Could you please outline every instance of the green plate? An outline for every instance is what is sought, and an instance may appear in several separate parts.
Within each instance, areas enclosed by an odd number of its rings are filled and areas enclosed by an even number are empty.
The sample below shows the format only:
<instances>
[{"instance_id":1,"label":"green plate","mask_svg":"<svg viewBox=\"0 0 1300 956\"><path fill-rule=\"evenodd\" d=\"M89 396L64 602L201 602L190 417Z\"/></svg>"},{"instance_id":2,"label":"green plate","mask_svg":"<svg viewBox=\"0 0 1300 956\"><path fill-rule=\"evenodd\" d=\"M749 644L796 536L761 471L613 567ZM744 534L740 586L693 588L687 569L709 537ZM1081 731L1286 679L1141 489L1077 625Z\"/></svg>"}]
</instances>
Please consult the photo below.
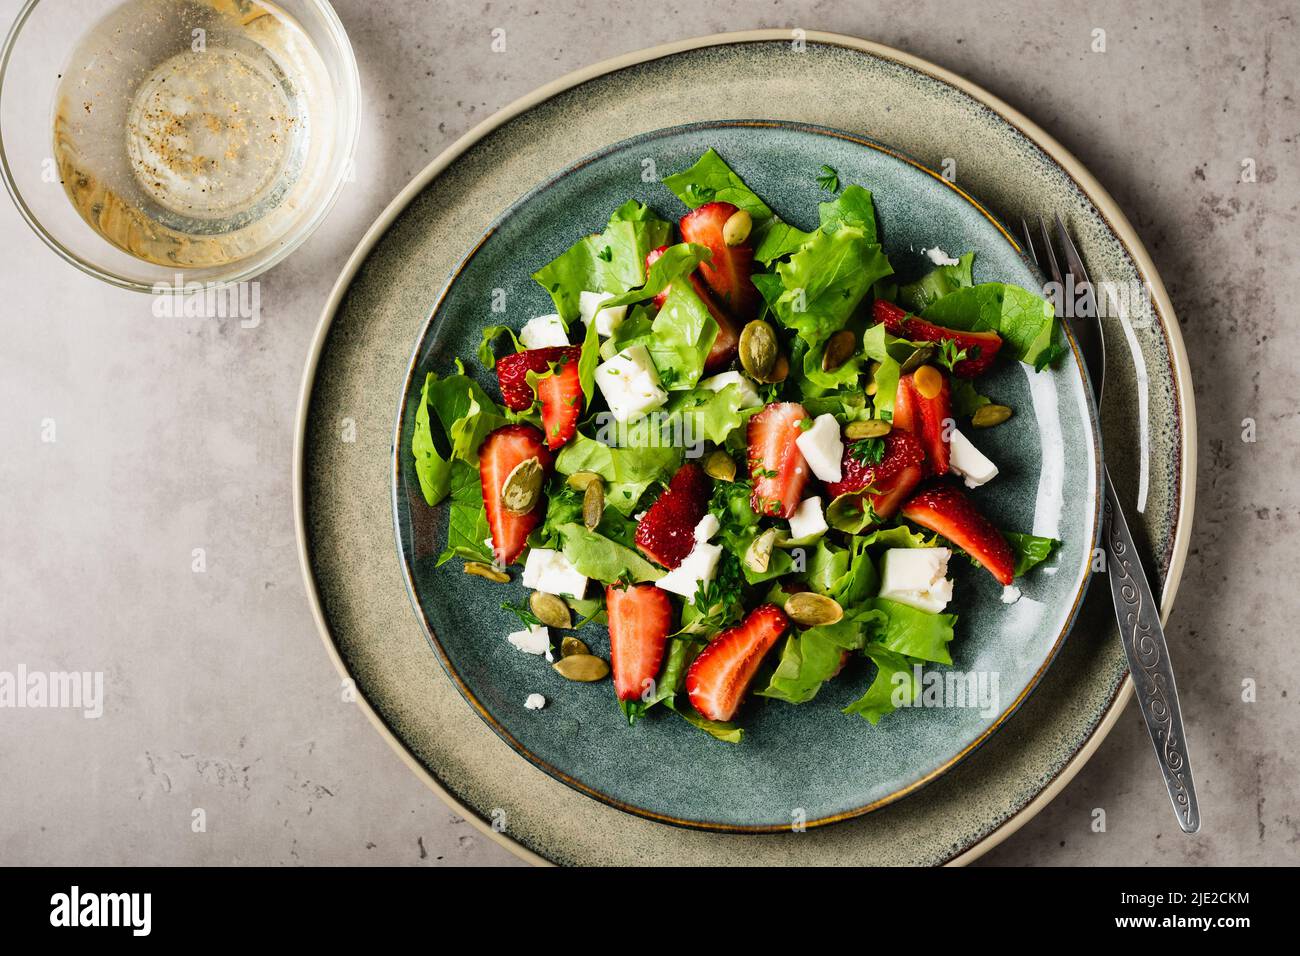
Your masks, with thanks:
<instances>
[{"instance_id":1,"label":"green plate","mask_svg":"<svg viewBox=\"0 0 1300 956\"><path fill-rule=\"evenodd\" d=\"M733 834L666 826L592 800L520 758L468 705L444 670L408 600L392 525L394 405L410 374L411 351L448 276L494 221L520 197L607 144L675 125L743 118L818 124L892 144L932 169L955 169L957 185L1012 223L1022 216L1061 215L1076 238L1094 280L1146 284L1152 297L1106 328L1109 369L1101 421L1109 465L1168 613L1187 553L1193 511L1196 435L1191 381L1175 315L1159 275L1120 208L1081 164L1026 117L980 88L924 60L858 38L804 31L766 30L683 41L596 64L542 87L486 120L447 149L401 192L363 238L329 295L304 373L294 456L295 522L306 590L327 653L358 707L413 772L483 833L533 863L706 865L927 864L969 861L1023 825L1073 777L1117 720L1132 691L1105 587L1092 587L1070 638L1035 690L1003 728L952 770L907 798L850 821L801 833ZM635 193L640 166L628 174L625 193Z\"/></svg>"},{"instance_id":2,"label":"green plate","mask_svg":"<svg viewBox=\"0 0 1300 956\"><path fill-rule=\"evenodd\" d=\"M865 691L874 668L858 661L803 706L752 699L737 718L747 729L741 745L720 743L663 710L629 728L607 682L573 685L537 657L520 653L504 639L519 623L500 603L523 604L528 593L517 580L504 586L464 576L459 559L436 566L446 541L447 503L429 509L420 492L409 444L426 372L446 373L458 356L496 396L495 376L473 360L485 325L504 322L515 328L553 309L548 294L529 276L583 235L598 231L614 209L633 196L675 222L687 209L643 168L665 175L686 168L711 146L789 223L815 229L817 203L828 198L815 179L822 163L835 168L842 184L860 183L874 195L882 240L900 281L911 281L932 267L923 250L938 246L953 255L974 250L976 279L1042 287L1000 225L964 193L895 151L841 132L795 124L738 121L695 124L633 137L580 160L519 200L476 242L443 289L420 339L402 398L394 475L396 527L409 586L431 646L465 698L509 745L550 775L608 804L652 819L716 830L771 831L847 819L892 801L945 771L985 739L1025 699L1060 646L1086 589L1099 515L1097 438L1089 394L1075 356L1042 373L1009 361L979 383L981 389L1017 413L997 429L968 433L1001 468L1001 476L972 495L998 526L1058 538L1065 542L1050 562L1017 584L1024 595L1013 604L1002 603L1002 589L986 572L958 559L953 610L959 613L953 667L998 690L983 705L902 710L874 726L841 710ZM593 624L581 633L595 653L608 658L608 634ZM536 691L550 701L543 711L526 710L522 701ZM482 307L504 296L504 314Z\"/></svg>"}]
</instances>

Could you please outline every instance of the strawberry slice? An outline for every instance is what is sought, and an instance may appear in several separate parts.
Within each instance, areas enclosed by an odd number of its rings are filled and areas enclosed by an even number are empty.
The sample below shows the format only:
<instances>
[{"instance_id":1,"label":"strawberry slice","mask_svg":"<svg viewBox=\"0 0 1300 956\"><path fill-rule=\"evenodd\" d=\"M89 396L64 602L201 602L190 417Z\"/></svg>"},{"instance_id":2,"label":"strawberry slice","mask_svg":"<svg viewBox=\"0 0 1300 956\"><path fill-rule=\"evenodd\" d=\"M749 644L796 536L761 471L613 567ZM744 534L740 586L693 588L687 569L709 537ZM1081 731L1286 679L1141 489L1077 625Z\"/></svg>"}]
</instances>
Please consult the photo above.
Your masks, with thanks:
<instances>
[{"instance_id":1,"label":"strawberry slice","mask_svg":"<svg viewBox=\"0 0 1300 956\"><path fill-rule=\"evenodd\" d=\"M914 433L921 440L929 460L931 473L938 476L948 473L950 465L950 431L955 423L952 417L951 392L947 377L940 372L941 390L932 398L927 398L916 388L914 372L899 379L895 400L892 423L895 428Z\"/></svg>"},{"instance_id":2,"label":"strawberry slice","mask_svg":"<svg viewBox=\"0 0 1300 956\"><path fill-rule=\"evenodd\" d=\"M883 323L890 334L914 342L935 342L952 341L958 350L966 350L969 357L955 363L953 367L953 374L961 378L974 378L986 372L993 363L1002 344L1002 338L994 331L979 332L949 329L910 314L892 303L877 299L874 304L874 317L877 323Z\"/></svg>"},{"instance_id":3,"label":"strawberry slice","mask_svg":"<svg viewBox=\"0 0 1300 956\"><path fill-rule=\"evenodd\" d=\"M529 385L526 378L529 371L539 374L545 374L553 363L571 360L575 368L581 350L581 346L551 346L543 348L528 350L499 358L496 364L496 373L504 404L513 411L524 411L531 407L535 398L533 390Z\"/></svg>"},{"instance_id":4,"label":"strawberry slice","mask_svg":"<svg viewBox=\"0 0 1300 956\"><path fill-rule=\"evenodd\" d=\"M755 609L739 624L720 633L705 648L688 668L685 684L690 702L701 715L710 720L727 721L734 716L764 657L776 643L789 625L787 615L775 604L765 604Z\"/></svg>"},{"instance_id":5,"label":"strawberry slice","mask_svg":"<svg viewBox=\"0 0 1300 956\"><path fill-rule=\"evenodd\" d=\"M493 546L494 557L502 565L512 563L524 549L528 535L542 521L546 508L544 495L528 514L516 515L505 510L501 500L501 493L506 479L514 468L523 461L536 457L547 472L552 467L552 457L541 432L531 425L511 423L488 434L479 449L479 464L484 504Z\"/></svg>"},{"instance_id":6,"label":"strawberry slice","mask_svg":"<svg viewBox=\"0 0 1300 956\"><path fill-rule=\"evenodd\" d=\"M606 587L606 608L610 640L610 658L617 697L622 701L636 700L643 693L647 682L656 678L663 659L667 638L672 628L672 608L667 592L649 583L628 586L610 585Z\"/></svg>"},{"instance_id":7,"label":"strawberry slice","mask_svg":"<svg viewBox=\"0 0 1300 956\"><path fill-rule=\"evenodd\" d=\"M978 512L970 498L951 481L929 485L903 505L902 513L905 518L940 535L963 550L982 565L1003 585L1009 585L1013 582L1015 561L1011 547L996 527Z\"/></svg>"},{"instance_id":8,"label":"strawberry slice","mask_svg":"<svg viewBox=\"0 0 1300 956\"><path fill-rule=\"evenodd\" d=\"M711 251L711 260L698 266L700 274L730 313L743 321L755 317L760 295L751 280L754 251L749 241L729 247L723 239L723 229L728 219L738 211L735 205L724 202L710 202L691 211L680 219L679 228L684 241L705 246Z\"/></svg>"},{"instance_id":9,"label":"strawberry slice","mask_svg":"<svg viewBox=\"0 0 1300 956\"><path fill-rule=\"evenodd\" d=\"M885 450L880 462L876 463L859 457L852 442L846 443L841 465L842 481L827 484L826 488L832 498L869 487L874 489L870 496L872 508L882 518L890 518L926 475L926 454L920 440L906 431L895 431L883 437Z\"/></svg>"},{"instance_id":10,"label":"strawberry slice","mask_svg":"<svg viewBox=\"0 0 1300 956\"><path fill-rule=\"evenodd\" d=\"M706 513L711 492L711 481L698 463L686 462L676 473L665 490L639 521L635 535L635 544L650 559L669 569L676 568L695 546L695 527Z\"/></svg>"},{"instance_id":11,"label":"strawberry slice","mask_svg":"<svg viewBox=\"0 0 1300 956\"><path fill-rule=\"evenodd\" d=\"M751 506L756 514L789 519L799 504L811 471L795 442L801 433L800 422L809 416L799 403L772 403L751 418L747 428L748 458L753 487Z\"/></svg>"},{"instance_id":12,"label":"strawberry slice","mask_svg":"<svg viewBox=\"0 0 1300 956\"><path fill-rule=\"evenodd\" d=\"M718 332L704 364L704 373L712 374L725 370L736 356L738 350L739 334L735 321L718 305L697 272L689 277L693 290L705 305L718 327ZM648 253L646 259L647 272L668 247L662 246ZM653 298L655 308L662 309L672 289L671 284Z\"/></svg>"},{"instance_id":13,"label":"strawberry slice","mask_svg":"<svg viewBox=\"0 0 1300 956\"><path fill-rule=\"evenodd\" d=\"M560 356L553 372L541 378L537 384L538 397L542 404L542 419L548 446L551 450L558 449L574 437L583 405L583 395L576 352L580 354L581 349L565 349L564 354Z\"/></svg>"}]
</instances>

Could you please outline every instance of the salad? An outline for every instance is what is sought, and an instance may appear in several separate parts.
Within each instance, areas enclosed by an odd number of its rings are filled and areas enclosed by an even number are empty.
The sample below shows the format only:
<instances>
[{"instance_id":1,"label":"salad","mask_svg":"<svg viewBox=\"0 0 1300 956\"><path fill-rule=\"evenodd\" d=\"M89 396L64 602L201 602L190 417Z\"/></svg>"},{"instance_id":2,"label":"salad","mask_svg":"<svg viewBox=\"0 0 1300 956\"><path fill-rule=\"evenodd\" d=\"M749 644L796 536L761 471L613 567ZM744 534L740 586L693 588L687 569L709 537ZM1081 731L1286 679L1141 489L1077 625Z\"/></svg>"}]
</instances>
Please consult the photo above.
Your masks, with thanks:
<instances>
[{"instance_id":1,"label":"salad","mask_svg":"<svg viewBox=\"0 0 1300 956\"><path fill-rule=\"evenodd\" d=\"M747 696L799 706L821 695L874 724L919 692L919 666L949 665L957 614L949 563L968 560L988 571L1014 600L1014 580L1048 557L1059 542L993 526L968 491L995 479L999 469L979 450L977 434L1014 414L979 391L981 378L997 361L1019 361L1041 371L1065 353L1061 328L1048 301L1017 286L972 281L973 250L956 257L929 249L930 272L901 284L882 247L871 193L822 166L817 228L806 232L783 220L711 149L690 168L663 179L665 208L679 201L688 208L675 225L635 199L613 210L603 231L583 237L532 275L553 299L555 313L485 329L476 359L496 376L495 390L482 386L459 359L451 374L428 374L420 395L412 446L420 487L429 505L447 501L448 543L437 563L455 560L490 587L519 578L530 593L525 604L502 603L523 622L507 639L520 651L545 657L560 675L578 683L612 681L613 698L630 724L659 712L678 714L720 740L738 743ZM599 623L609 626L607 662L578 635ZM545 697L533 693L525 706L545 707Z\"/></svg>"}]
</instances>

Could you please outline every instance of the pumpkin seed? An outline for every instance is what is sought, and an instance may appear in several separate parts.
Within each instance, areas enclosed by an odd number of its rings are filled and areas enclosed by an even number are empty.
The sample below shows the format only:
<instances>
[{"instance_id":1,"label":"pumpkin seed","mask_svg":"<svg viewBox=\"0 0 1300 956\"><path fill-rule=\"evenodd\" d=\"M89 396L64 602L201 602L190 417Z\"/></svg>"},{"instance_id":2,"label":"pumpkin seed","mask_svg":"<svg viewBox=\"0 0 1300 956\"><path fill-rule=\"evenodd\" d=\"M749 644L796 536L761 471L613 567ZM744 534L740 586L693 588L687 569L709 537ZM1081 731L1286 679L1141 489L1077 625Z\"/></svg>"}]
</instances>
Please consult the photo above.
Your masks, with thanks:
<instances>
[{"instance_id":1,"label":"pumpkin seed","mask_svg":"<svg viewBox=\"0 0 1300 956\"><path fill-rule=\"evenodd\" d=\"M574 637L569 636L562 639L561 646L561 658L569 657L577 655L590 655L590 651L587 645L582 641Z\"/></svg>"},{"instance_id":2,"label":"pumpkin seed","mask_svg":"<svg viewBox=\"0 0 1300 956\"><path fill-rule=\"evenodd\" d=\"M847 329L843 329L833 334L828 341L823 352L822 363L823 371L831 372L839 368L853 356L857 349L857 343L854 331Z\"/></svg>"},{"instance_id":3,"label":"pumpkin seed","mask_svg":"<svg viewBox=\"0 0 1300 956\"><path fill-rule=\"evenodd\" d=\"M784 355L779 355L766 378L759 380L766 384L776 384L784 381L789 373L789 359Z\"/></svg>"},{"instance_id":4,"label":"pumpkin seed","mask_svg":"<svg viewBox=\"0 0 1300 956\"><path fill-rule=\"evenodd\" d=\"M942 375L933 365L921 365L913 375L913 383L920 396L927 400L937 397L944 387L944 380Z\"/></svg>"},{"instance_id":5,"label":"pumpkin seed","mask_svg":"<svg viewBox=\"0 0 1300 956\"><path fill-rule=\"evenodd\" d=\"M533 614L544 626L560 629L567 629L572 627L572 613L566 602L558 596L538 591L531 594L529 600L529 607Z\"/></svg>"},{"instance_id":6,"label":"pumpkin seed","mask_svg":"<svg viewBox=\"0 0 1300 956\"><path fill-rule=\"evenodd\" d=\"M835 600L812 591L805 591L791 595L785 605L785 612L795 623L806 626L814 626L834 624L843 618L843 609Z\"/></svg>"},{"instance_id":7,"label":"pumpkin seed","mask_svg":"<svg viewBox=\"0 0 1300 956\"><path fill-rule=\"evenodd\" d=\"M771 556L777 535L777 529L769 528L754 538L746 551L743 559L745 566L756 573L765 573L769 567Z\"/></svg>"},{"instance_id":8,"label":"pumpkin seed","mask_svg":"<svg viewBox=\"0 0 1300 956\"><path fill-rule=\"evenodd\" d=\"M749 374L760 381L765 381L773 369L778 357L778 342L772 326L764 320L756 319L746 324L741 333L738 348L741 364Z\"/></svg>"},{"instance_id":9,"label":"pumpkin seed","mask_svg":"<svg viewBox=\"0 0 1300 956\"><path fill-rule=\"evenodd\" d=\"M499 583L506 583L511 579L507 573L488 564L477 562L466 562L463 569L465 574L481 577Z\"/></svg>"},{"instance_id":10,"label":"pumpkin seed","mask_svg":"<svg viewBox=\"0 0 1300 956\"><path fill-rule=\"evenodd\" d=\"M584 491L590 483L603 481L600 475L594 472L588 471L580 471L572 474L566 479L566 483L569 487L579 491Z\"/></svg>"},{"instance_id":11,"label":"pumpkin seed","mask_svg":"<svg viewBox=\"0 0 1300 956\"><path fill-rule=\"evenodd\" d=\"M543 479L543 470L538 458L534 457L522 461L512 469L503 483L500 496L503 509L513 515L525 515L532 511L540 499Z\"/></svg>"},{"instance_id":12,"label":"pumpkin seed","mask_svg":"<svg viewBox=\"0 0 1300 956\"><path fill-rule=\"evenodd\" d=\"M996 404L988 404L977 409L972 416L971 422L974 427L983 428L993 427L1006 421L1012 416L1013 412L1008 406Z\"/></svg>"},{"instance_id":13,"label":"pumpkin seed","mask_svg":"<svg viewBox=\"0 0 1300 956\"><path fill-rule=\"evenodd\" d=\"M715 479L726 482L734 481L737 469L735 461L728 453L721 449L716 449L706 458L704 466L706 474Z\"/></svg>"},{"instance_id":14,"label":"pumpkin seed","mask_svg":"<svg viewBox=\"0 0 1300 956\"><path fill-rule=\"evenodd\" d=\"M872 361L868 368L868 376L869 380L864 392L869 396L877 395L878 385L875 379L875 375L881 367L882 363L878 361Z\"/></svg>"},{"instance_id":15,"label":"pumpkin seed","mask_svg":"<svg viewBox=\"0 0 1300 956\"><path fill-rule=\"evenodd\" d=\"M724 224L722 232L724 243L728 246L736 246L742 244L749 237L752 227L752 216L748 211L741 209L731 215Z\"/></svg>"},{"instance_id":16,"label":"pumpkin seed","mask_svg":"<svg viewBox=\"0 0 1300 956\"><path fill-rule=\"evenodd\" d=\"M882 437L891 433L892 427L890 422L879 419L870 419L859 421L855 421L847 425L845 429L845 436L851 440L857 440Z\"/></svg>"},{"instance_id":17,"label":"pumpkin seed","mask_svg":"<svg viewBox=\"0 0 1300 956\"><path fill-rule=\"evenodd\" d=\"M586 528L593 531L598 527L603 517L605 506L605 496L602 482L592 482L587 485L583 499L583 522Z\"/></svg>"},{"instance_id":18,"label":"pumpkin seed","mask_svg":"<svg viewBox=\"0 0 1300 956\"><path fill-rule=\"evenodd\" d=\"M900 375L909 374L917 370L922 366L932 361L936 350L932 343L916 348L900 367Z\"/></svg>"},{"instance_id":19,"label":"pumpkin seed","mask_svg":"<svg viewBox=\"0 0 1300 956\"><path fill-rule=\"evenodd\" d=\"M603 679L609 672L609 665L602 659L589 654L578 653L562 658L553 664L554 669L567 679L579 682L591 682Z\"/></svg>"}]
</instances>

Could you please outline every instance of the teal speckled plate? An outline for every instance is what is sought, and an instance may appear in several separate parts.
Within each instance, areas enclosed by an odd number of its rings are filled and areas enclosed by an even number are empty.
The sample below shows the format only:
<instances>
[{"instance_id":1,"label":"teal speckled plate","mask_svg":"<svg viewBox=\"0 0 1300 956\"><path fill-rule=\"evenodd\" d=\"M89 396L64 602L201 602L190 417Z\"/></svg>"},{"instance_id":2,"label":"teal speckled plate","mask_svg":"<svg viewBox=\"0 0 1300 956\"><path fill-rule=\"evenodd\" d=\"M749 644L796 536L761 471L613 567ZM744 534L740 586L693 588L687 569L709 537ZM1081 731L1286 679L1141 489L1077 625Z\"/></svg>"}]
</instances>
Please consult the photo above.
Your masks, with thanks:
<instances>
[{"instance_id":1,"label":"teal speckled plate","mask_svg":"<svg viewBox=\"0 0 1300 956\"><path fill-rule=\"evenodd\" d=\"M1011 361L980 382L980 388L1017 412L1006 425L970 434L1002 471L997 479L972 494L998 526L1063 539L1054 559L1018 583L1021 599L1004 604L1001 587L986 572L957 559L954 609L960 616L953 651L955 670L978 675L998 691L986 705L902 710L875 726L840 711L865 691L873 668L857 662L806 705L752 699L738 718L747 731L740 746L719 743L664 710L630 728L616 705L610 683L568 683L539 658L520 653L504 639L519 623L500 603L522 604L528 594L517 579L503 586L464 576L459 560L435 566L445 543L447 504L429 509L420 492L409 447L421 386L428 371L447 372L457 356L496 394L494 376L473 360L484 326L504 322L518 329L529 317L553 311L548 295L529 276L583 235L600 230L612 210L633 196L674 222L686 209L644 169L665 175L685 168L711 146L788 222L814 229L817 203L827 198L815 180L822 163L837 169L841 184L858 183L873 191L884 246L902 282L932 268L923 251L936 245L953 255L975 250L975 281L1002 281L1037 290L1041 285L1001 226L968 195L895 151L843 132L787 123L738 121L694 124L633 137L578 161L516 202L466 255L442 290L420 337L402 398L395 449L395 520L408 584L431 646L466 700L507 744L552 776L607 804L656 820L713 830L778 831L803 822L809 827L853 817L893 801L946 771L999 727L1031 691L1064 640L1086 588L1100 510L1095 416L1079 365L1072 354L1056 369L1038 373ZM596 654L608 657L608 634L594 624L581 632ZM536 691L550 702L543 711L526 710L522 701ZM486 307L504 293L504 315Z\"/></svg>"}]
</instances>

